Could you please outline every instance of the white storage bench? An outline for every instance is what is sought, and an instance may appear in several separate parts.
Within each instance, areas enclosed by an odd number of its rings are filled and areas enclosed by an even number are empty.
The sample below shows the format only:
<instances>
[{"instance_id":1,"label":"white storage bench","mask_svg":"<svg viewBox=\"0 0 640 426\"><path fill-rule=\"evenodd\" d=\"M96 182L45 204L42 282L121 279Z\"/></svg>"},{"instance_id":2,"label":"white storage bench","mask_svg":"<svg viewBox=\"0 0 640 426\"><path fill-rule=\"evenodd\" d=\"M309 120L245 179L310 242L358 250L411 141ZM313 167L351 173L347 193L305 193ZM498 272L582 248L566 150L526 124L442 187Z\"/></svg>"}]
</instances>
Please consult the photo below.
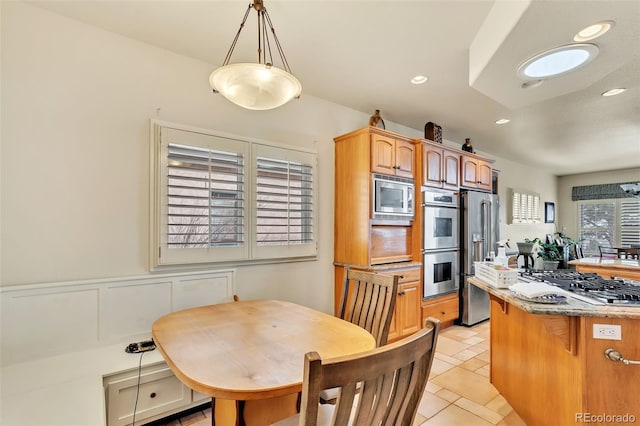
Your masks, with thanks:
<instances>
[{"instance_id":1,"label":"white storage bench","mask_svg":"<svg viewBox=\"0 0 640 426\"><path fill-rule=\"evenodd\" d=\"M232 301L235 290L235 269L183 274L162 274L114 279L6 287L0 288L0 308L2 335L0 381L0 424L4 426L124 426L131 423L141 354L129 354L124 350L128 343L149 339L151 326L158 317L176 310L205 305ZM208 398L182 385L173 375L158 350L142 354L142 373L136 423L152 421L206 402Z\"/></svg>"}]
</instances>

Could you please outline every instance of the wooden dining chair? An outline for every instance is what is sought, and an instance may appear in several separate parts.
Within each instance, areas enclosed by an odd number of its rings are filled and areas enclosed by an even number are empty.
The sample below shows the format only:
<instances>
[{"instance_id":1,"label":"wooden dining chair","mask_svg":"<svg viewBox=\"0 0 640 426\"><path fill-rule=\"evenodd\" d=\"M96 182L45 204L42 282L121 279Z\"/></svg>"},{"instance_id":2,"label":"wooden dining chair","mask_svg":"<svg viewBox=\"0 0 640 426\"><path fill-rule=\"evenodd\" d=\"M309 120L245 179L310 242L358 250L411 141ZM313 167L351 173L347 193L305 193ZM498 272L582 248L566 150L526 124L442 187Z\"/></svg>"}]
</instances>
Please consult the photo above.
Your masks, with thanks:
<instances>
[{"instance_id":1,"label":"wooden dining chair","mask_svg":"<svg viewBox=\"0 0 640 426\"><path fill-rule=\"evenodd\" d=\"M322 360L317 352L310 352L305 355L302 397L300 413L276 423L277 426L306 426L325 425L384 426L412 425L423 393L427 383L434 356L439 328L439 320L428 317L425 328L396 342L365 352L344 357ZM320 391L327 388L339 388L339 395L335 405L322 405L318 403Z\"/></svg>"},{"instance_id":2,"label":"wooden dining chair","mask_svg":"<svg viewBox=\"0 0 640 426\"><path fill-rule=\"evenodd\" d=\"M387 343L388 336L397 297L399 276L384 275L368 272L347 269L343 292L338 312L340 318L362 327L371 333L376 340L376 346L381 346Z\"/></svg>"},{"instance_id":3,"label":"wooden dining chair","mask_svg":"<svg viewBox=\"0 0 640 426\"><path fill-rule=\"evenodd\" d=\"M393 315L398 289L399 276L384 275L347 269L341 302L337 315L342 319L357 325L370 332L375 338L377 347L381 346L386 344ZM329 403L333 404L338 394L338 389L325 389L320 392L320 401L325 404Z\"/></svg>"}]
</instances>

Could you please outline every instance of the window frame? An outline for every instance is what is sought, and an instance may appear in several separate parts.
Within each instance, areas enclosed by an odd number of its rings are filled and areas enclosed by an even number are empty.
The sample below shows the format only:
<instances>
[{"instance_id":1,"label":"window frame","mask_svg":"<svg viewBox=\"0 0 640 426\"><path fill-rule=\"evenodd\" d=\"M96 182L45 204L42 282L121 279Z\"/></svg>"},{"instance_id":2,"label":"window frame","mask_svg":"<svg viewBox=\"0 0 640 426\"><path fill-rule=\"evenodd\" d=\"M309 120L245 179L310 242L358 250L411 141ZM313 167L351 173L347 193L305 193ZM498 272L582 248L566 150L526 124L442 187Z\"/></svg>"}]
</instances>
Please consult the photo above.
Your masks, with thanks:
<instances>
[{"instance_id":1,"label":"window frame","mask_svg":"<svg viewBox=\"0 0 640 426\"><path fill-rule=\"evenodd\" d=\"M221 132L187 126L151 119L150 132L150 186L149 257L151 270L159 270L167 268L203 264L235 264L274 263L311 260L318 258L318 181L317 152L313 150L267 141L246 138ZM241 153L244 157L244 214L243 221L244 243L239 246L226 246L199 248L169 248L167 239L168 227L168 204L167 200L168 188L168 146L169 142L197 147L212 148ZM257 221L256 212L257 156L274 155L280 160L310 162L312 173L312 216L311 220L312 232L312 242L305 244L273 245L258 246L256 242L256 231Z\"/></svg>"}]
</instances>

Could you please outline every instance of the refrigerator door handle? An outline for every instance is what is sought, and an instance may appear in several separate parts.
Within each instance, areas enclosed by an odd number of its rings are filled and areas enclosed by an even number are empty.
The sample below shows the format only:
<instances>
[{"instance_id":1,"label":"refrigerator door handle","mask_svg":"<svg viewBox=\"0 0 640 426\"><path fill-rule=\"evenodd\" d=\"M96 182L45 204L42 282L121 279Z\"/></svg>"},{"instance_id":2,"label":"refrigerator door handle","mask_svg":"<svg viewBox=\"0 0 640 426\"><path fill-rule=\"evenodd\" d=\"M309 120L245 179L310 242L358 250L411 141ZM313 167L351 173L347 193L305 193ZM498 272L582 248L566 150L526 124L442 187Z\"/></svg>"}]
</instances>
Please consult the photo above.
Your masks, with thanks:
<instances>
[{"instance_id":1,"label":"refrigerator door handle","mask_svg":"<svg viewBox=\"0 0 640 426\"><path fill-rule=\"evenodd\" d=\"M488 254L491 246L493 242L491 241L492 229L491 206L491 200L481 200L481 227L483 246L482 260L484 260Z\"/></svg>"}]
</instances>

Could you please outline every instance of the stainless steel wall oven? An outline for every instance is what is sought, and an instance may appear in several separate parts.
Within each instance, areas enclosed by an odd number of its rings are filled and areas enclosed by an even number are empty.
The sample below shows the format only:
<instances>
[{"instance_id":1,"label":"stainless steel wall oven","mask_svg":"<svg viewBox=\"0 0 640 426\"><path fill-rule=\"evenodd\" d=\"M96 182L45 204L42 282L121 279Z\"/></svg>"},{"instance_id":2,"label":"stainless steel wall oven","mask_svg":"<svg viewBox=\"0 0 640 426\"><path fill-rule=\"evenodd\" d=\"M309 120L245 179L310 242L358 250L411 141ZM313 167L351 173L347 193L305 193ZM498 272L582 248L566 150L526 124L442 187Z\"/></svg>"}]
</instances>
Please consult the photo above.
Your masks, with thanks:
<instances>
[{"instance_id":1,"label":"stainless steel wall oven","mask_svg":"<svg viewBox=\"0 0 640 426\"><path fill-rule=\"evenodd\" d=\"M450 191L423 188L422 192L424 202L422 206L423 210L423 244L424 292L423 297L428 298L440 296L446 294L459 292L459 240L458 236L459 222L458 194Z\"/></svg>"}]
</instances>

